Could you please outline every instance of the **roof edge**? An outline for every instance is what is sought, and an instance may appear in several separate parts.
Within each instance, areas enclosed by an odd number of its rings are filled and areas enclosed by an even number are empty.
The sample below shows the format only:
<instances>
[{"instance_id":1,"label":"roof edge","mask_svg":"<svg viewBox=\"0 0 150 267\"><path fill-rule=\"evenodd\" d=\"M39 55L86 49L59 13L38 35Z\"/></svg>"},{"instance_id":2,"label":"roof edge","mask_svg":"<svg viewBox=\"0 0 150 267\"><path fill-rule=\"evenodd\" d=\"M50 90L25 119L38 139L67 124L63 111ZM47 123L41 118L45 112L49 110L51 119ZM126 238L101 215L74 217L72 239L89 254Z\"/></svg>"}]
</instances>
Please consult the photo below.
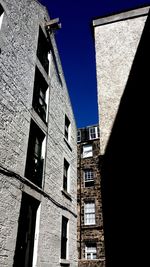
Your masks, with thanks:
<instances>
[{"instance_id":1,"label":"roof edge","mask_svg":"<svg viewBox=\"0 0 150 267\"><path fill-rule=\"evenodd\" d=\"M103 25L116 22L118 21L130 19L142 16L144 16L148 15L150 9L150 5L148 5L148 6L140 8L138 8L122 12L118 12L115 14L104 16L93 20L93 25L94 27Z\"/></svg>"},{"instance_id":2,"label":"roof edge","mask_svg":"<svg viewBox=\"0 0 150 267\"><path fill-rule=\"evenodd\" d=\"M87 129L92 127L96 127L99 126L99 123L94 124L90 125L89 125L82 127L77 128L77 130Z\"/></svg>"}]
</instances>

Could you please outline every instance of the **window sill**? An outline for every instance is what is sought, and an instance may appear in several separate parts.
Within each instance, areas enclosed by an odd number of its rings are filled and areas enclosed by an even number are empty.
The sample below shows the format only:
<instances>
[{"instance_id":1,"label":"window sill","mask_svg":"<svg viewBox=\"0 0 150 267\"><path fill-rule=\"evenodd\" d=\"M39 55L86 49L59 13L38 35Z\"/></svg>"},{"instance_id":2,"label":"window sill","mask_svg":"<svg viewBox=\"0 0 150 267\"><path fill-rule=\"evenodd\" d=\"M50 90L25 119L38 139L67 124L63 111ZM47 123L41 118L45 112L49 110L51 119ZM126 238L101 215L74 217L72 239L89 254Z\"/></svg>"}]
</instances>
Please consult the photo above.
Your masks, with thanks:
<instances>
[{"instance_id":1,"label":"window sill","mask_svg":"<svg viewBox=\"0 0 150 267\"><path fill-rule=\"evenodd\" d=\"M63 189L61 191L63 195L71 201L72 201L72 197L71 196L68 192Z\"/></svg>"},{"instance_id":2,"label":"window sill","mask_svg":"<svg viewBox=\"0 0 150 267\"><path fill-rule=\"evenodd\" d=\"M72 149L69 143L68 142L68 141L65 137L64 140L67 146L70 150L71 152L72 150Z\"/></svg>"},{"instance_id":3,"label":"window sill","mask_svg":"<svg viewBox=\"0 0 150 267\"><path fill-rule=\"evenodd\" d=\"M63 266L70 266L70 261L65 259L60 259L60 265Z\"/></svg>"},{"instance_id":4,"label":"window sill","mask_svg":"<svg viewBox=\"0 0 150 267\"><path fill-rule=\"evenodd\" d=\"M44 122L43 120L37 112L35 108L33 106L31 109L31 114L32 118L35 122L37 124L38 122L38 124L44 131L44 133L47 133L47 127L48 123L46 121Z\"/></svg>"},{"instance_id":5,"label":"window sill","mask_svg":"<svg viewBox=\"0 0 150 267\"><path fill-rule=\"evenodd\" d=\"M82 159L86 159L93 158L93 154L92 156L82 156Z\"/></svg>"},{"instance_id":6,"label":"window sill","mask_svg":"<svg viewBox=\"0 0 150 267\"><path fill-rule=\"evenodd\" d=\"M95 229L99 229L99 226L97 224L93 224L91 225L83 225L81 226L83 230L84 229L90 229L94 228Z\"/></svg>"},{"instance_id":7,"label":"window sill","mask_svg":"<svg viewBox=\"0 0 150 267\"><path fill-rule=\"evenodd\" d=\"M87 262L87 263L92 261L93 262L99 262L97 263L104 262L106 260L104 259L79 259L80 264L82 261L83 263ZM94 264L94 266L95 266L95 265Z\"/></svg>"}]
</instances>

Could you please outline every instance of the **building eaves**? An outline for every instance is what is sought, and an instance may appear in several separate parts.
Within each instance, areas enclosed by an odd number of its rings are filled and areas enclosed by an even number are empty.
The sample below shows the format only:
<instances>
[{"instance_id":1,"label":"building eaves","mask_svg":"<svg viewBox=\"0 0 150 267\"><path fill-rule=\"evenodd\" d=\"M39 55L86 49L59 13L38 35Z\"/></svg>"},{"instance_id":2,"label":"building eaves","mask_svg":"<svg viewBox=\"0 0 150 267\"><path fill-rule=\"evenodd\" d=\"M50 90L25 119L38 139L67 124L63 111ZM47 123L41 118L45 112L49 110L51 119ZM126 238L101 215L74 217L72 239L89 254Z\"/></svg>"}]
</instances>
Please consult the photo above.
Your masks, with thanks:
<instances>
[{"instance_id":1,"label":"building eaves","mask_svg":"<svg viewBox=\"0 0 150 267\"><path fill-rule=\"evenodd\" d=\"M103 17L98 18L93 20L93 27L99 26L112 23L119 21L130 19L136 18L137 17L144 16L148 15L150 9L150 5L145 7L130 10L123 12L121 12L116 14L110 15Z\"/></svg>"}]
</instances>

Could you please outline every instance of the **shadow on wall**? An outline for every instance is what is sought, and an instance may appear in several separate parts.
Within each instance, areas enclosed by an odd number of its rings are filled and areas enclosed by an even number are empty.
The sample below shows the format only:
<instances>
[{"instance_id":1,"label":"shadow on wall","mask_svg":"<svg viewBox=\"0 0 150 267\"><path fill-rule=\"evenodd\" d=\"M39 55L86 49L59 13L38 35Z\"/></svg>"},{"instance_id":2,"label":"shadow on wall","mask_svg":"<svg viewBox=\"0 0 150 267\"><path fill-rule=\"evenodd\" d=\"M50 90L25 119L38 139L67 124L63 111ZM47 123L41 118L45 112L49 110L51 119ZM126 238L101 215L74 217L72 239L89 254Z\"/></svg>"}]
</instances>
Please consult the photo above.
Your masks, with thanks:
<instances>
[{"instance_id":1,"label":"shadow on wall","mask_svg":"<svg viewBox=\"0 0 150 267\"><path fill-rule=\"evenodd\" d=\"M148 195L150 195L148 191L149 176L150 163L148 163L149 153L149 142L150 136L148 133L149 129L150 85L150 16L148 16L138 48L135 57L124 93L122 97L116 118L113 127L103 160L102 169L102 188L103 206L104 218L105 240L107 267L125 267L136 266L136 261L143 266L148 266L144 263L150 259L146 253L147 244L146 239L150 226L147 227L149 212L150 201L148 201Z\"/></svg>"}]
</instances>

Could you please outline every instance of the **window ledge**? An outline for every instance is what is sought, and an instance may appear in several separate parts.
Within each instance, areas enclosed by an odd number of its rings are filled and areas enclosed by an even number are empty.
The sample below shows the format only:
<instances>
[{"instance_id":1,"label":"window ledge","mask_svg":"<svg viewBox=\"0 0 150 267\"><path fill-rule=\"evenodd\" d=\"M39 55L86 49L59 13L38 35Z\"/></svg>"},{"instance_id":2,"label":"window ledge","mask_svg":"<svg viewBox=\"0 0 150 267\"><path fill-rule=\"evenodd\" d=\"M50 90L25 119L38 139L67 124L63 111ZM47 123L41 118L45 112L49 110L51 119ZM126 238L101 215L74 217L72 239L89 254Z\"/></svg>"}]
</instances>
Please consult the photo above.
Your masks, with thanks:
<instances>
[{"instance_id":1,"label":"window ledge","mask_svg":"<svg viewBox=\"0 0 150 267\"><path fill-rule=\"evenodd\" d=\"M60 259L60 265L63 266L70 266L70 261L65 259Z\"/></svg>"},{"instance_id":2,"label":"window ledge","mask_svg":"<svg viewBox=\"0 0 150 267\"><path fill-rule=\"evenodd\" d=\"M85 156L87 157L83 156L82 155L82 159L86 159L93 158L93 154L92 156Z\"/></svg>"},{"instance_id":3,"label":"window ledge","mask_svg":"<svg viewBox=\"0 0 150 267\"><path fill-rule=\"evenodd\" d=\"M90 262L91 264L91 260L93 262L99 262L97 263L102 262L106 261L105 260L105 258L101 259L79 259L80 263L83 262L83 263L88 262L86 263Z\"/></svg>"},{"instance_id":4,"label":"window ledge","mask_svg":"<svg viewBox=\"0 0 150 267\"><path fill-rule=\"evenodd\" d=\"M91 224L87 225L82 225L82 227L81 225L82 229L87 229L90 228L88 229L92 228L90 229L94 228L96 229L97 228L98 230L99 226L96 224Z\"/></svg>"},{"instance_id":5,"label":"window ledge","mask_svg":"<svg viewBox=\"0 0 150 267\"><path fill-rule=\"evenodd\" d=\"M31 109L31 115L33 120L43 129L44 133L47 133L47 125L48 125L46 121L44 122L40 116L34 108L33 106Z\"/></svg>"},{"instance_id":6,"label":"window ledge","mask_svg":"<svg viewBox=\"0 0 150 267\"><path fill-rule=\"evenodd\" d=\"M72 197L71 196L68 192L63 189L61 191L63 195L71 201L72 201Z\"/></svg>"},{"instance_id":7,"label":"window ledge","mask_svg":"<svg viewBox=\"0 0 150 267\"><path fill-rule=\"evenodd\" d=\"M64 140L66 144L70 150L71 152L72 150L72 149L66 138L64 138Z\"/></svg>"}]
</instances>

